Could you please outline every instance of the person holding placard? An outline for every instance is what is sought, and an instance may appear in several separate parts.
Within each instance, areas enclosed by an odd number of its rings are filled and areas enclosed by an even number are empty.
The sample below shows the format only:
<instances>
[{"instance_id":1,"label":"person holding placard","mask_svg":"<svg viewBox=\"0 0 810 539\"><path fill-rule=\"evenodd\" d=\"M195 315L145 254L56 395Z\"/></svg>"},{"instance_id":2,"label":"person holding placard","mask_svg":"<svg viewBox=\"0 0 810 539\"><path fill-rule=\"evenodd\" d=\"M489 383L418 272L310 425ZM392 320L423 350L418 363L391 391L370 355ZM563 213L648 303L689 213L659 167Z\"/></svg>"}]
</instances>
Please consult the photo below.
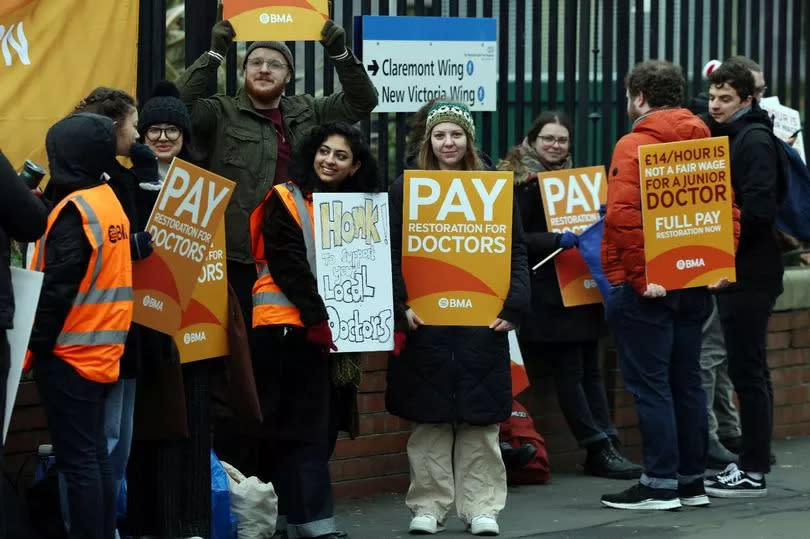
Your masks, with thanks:
<instances>
[{"instance_id":1,"label":"person holding placard","mask_svg":"<svg viewBox=\"0 0 810 539\"><path fill-rule=\"evenodd\" d=\"M46 140L55 206L50 214L45 235L35 244L31 268L44 272L43 285L29 346L28 367L32 366L47 418L56 456L56 469L66 479L69 517L68 537L111 539L115 529L115 490L105 433L107 394L119 377L120 363L132 317L132 265L130 249L130 223L115 194L106 181L116 164L116 138L112 119L95 114L78 113L61 120L49 129Z\"/></svg>"},{"instance_id":2,"label":"person holding placard","mask_svg":"<svg viewBox=\"0 0 810 539\"><path fill-rule=\"evenodd\" d=\"M662 285L647 281L641 193L639 147L644 145L706 138L710 134L704 122L682 107L684 81L681 67L665 61L651 60L636 65L625 79L628 116L633 123L632 131L620 139L615 147L608 175L608 196L602 246L602 265L612 289L606 303L606 316L613 333L625 387L634 397L641 431L644 469L638 484L620 493L603 495L601 501L605 506L622 509L673 509L685 505L696 506L709 504L703 485L708 439L706 400L700 375L701 328L710 311L710 295L705 287L667 291Z\"/></svg>"},{"instance_id":3,"label":"person holding placard","mask_svg":"<svg viewBox=\"0 0 810 539\"><path fill-rule=\"evenodd\" d=\"M736 257L737 283L717 295L718 311L724 334L728 358L728 369L740 402L742 441L739 464L730 463L724 472L709 479L705 490L714 497L757 497L767 495L765 475L770 471L770 447L773 425L772 392L766 351L768 323L776 300L783 290L783 266L781 249L775 224L777 211L787 192L787 186L782 173L778 145L773 138L772 124L766 112L759 108L755 98L756 84L750 68L743 63L727 61L709 75L709 126L714 136L729 136L730 147L731 179L736 202L740 207L740 239Z\"/></svg>"},{"instance_id":4,"label":"person holding placard","mask_svg":"<svg viewBox=\"0 0 810 539\"><path fill-rule=\"evenodd\" d=\"M558 401L569 428L580 446L588 451L583 468L586 474L619 479L639 478L642 469L622 456L616 430L611 421L598 355L598 339L605 333L603 310L601 303L572 307L564 306L554 265L549 263L542 266L532 274L532 312L522 321L519 337L529 375L544 361L551 363ZM525 232L530 267L559 248L570 249L578 244L578 236L570 231L559 233L548 231L537 173L572 168L571 146L572 136L569 119L561 112L547 111L537 117L523 142L511 150L498 166L499 170L512 170L515 175L515 194Z\"/></svg>"},{"instance_id":5,"label":"person holding placard","mask_svg":"<svg viewBox=\"0 0 810 539\"><path fill-rule=\"evenodd\" d=\"M413 515L409 528L411 533L435 533L443 529L446 516L455 501L459 516L474 535L498 535L497 517L506 502L506 474L498 443L499 423L510 416L512 402L507 332L515 327L529 307L529 281L525 242L516 204L512 210L511 281L503 309L489 327L424 325L418 314L407 305L408 295L402 271L403 235L403 181L401 177L390 188L392 263L396 326L395 349L389 357L387 377L386 405L390 413L417 422L407 445L411 482L405 502ZM475 148L475 126L468 108L460 103L438 102L429 110L417 165L423 170L481 170L481 160Z\"/></svg>"},{"instance_id":6,"label":"person holding placard","mask_svg":"<svg viewBox=\"0 0 810 539\"><path fill-rule=\"evenodd\" d=\"M279 514L285 517L288 537L318 537L328 539L347 536L335 527L328 461L335 446L338 430L348 430L352 436L357 436L356 395L361 369L358 354L329 354L336 350L326 308L318 289L316 277L312 192L375 192L379 190L377 164L358 129L343 123L329 123L315 128L302 139L291 165L289 182L275 185L251 216L251 233L259 277L253 289L253 324L256 331L256 358L254 369L264 420L258 478L272 482L279 497Z\"/></svg>"}]
</instances>

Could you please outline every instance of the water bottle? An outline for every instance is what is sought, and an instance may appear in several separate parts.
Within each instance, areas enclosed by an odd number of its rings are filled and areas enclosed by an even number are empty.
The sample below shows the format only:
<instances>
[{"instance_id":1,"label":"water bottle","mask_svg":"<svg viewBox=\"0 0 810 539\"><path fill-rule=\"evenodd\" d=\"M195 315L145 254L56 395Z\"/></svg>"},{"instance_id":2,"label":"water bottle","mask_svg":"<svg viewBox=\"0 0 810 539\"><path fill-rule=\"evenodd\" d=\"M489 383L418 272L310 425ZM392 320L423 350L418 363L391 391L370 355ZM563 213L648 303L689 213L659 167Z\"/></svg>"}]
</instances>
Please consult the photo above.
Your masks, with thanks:
<instances>
[{"instance_id":1,"label":"water bottle","mask_svg":"<svg viewBox=\"0 0 810 539\"><path fill-rule=\"evenodd\" d=\"M38 447L37 454L37 463L34 477L36 482L42 480L45 476L50 468L55 465L55 456L53 452L53 446L50 444L43 444Z\"/></svg>"}]
</instances>

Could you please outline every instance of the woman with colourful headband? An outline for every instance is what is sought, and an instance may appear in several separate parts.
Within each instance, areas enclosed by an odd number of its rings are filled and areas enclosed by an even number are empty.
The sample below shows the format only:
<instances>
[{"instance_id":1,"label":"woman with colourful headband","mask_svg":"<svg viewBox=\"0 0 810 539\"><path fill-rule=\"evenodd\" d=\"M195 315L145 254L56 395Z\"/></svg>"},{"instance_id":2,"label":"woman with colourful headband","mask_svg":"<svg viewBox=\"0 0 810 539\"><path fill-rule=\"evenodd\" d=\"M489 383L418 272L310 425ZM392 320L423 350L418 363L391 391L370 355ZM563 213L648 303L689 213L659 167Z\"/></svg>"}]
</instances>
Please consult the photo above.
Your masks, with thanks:
<instances>
[{"instance_id":1,"label":"woman with colourful headband","mask_svg":"<svg viewBox=\"0 0 810 539\"><path fill-rule=\"evenodd\" d=\"M443 529L445 518L454 501L460 518L473 535L498 535L499 528L496 520L506 501L506 474L498 443L499 423L510 416L512 403L509 354L507 332L513 329L528 307L529 281L526 249L517 209L513 210L511 285L501 313L488 327L434 326L424 324L417 313L407 305L407 292L402 273L402 217L403 181L400 177L390 188L392 263L396 325L395 350L389 357L386 402L389 412L416 423L407 447L411 484L405 501L413 516L408 531L418 534L433 534ZM418 155L418 167L427 170L482 170L481 160L475 148L475 127L469 109L462 104L441 102L432 107L427 116L425 133Z\"/></svg>"}]
</instances>

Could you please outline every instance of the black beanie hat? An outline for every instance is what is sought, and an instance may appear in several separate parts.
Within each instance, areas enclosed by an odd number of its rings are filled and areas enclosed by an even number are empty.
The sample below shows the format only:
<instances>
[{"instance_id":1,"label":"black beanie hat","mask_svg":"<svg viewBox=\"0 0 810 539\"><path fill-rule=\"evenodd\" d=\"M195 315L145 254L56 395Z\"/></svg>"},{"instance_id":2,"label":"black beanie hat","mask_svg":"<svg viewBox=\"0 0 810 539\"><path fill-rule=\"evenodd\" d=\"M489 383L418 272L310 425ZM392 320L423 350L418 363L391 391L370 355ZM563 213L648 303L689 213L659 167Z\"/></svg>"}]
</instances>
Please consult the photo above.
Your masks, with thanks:
<instances>
[{"instance_id":1,"label":"black beanie hat","mask_svg":"<svg viewBox=\"0 0 810 539\"><path fill-rule=\"evenodd\" d=\"M183 131L184 144L189 144L191 140L191 125L187 108L180 99L180 92L172 82L164 80L157 83L152 93L152 97L148 99L141 109L139 116L139 133L144 136L147 129L154 124L167 123L177 126Z\"/></svg>"}]
</instances>

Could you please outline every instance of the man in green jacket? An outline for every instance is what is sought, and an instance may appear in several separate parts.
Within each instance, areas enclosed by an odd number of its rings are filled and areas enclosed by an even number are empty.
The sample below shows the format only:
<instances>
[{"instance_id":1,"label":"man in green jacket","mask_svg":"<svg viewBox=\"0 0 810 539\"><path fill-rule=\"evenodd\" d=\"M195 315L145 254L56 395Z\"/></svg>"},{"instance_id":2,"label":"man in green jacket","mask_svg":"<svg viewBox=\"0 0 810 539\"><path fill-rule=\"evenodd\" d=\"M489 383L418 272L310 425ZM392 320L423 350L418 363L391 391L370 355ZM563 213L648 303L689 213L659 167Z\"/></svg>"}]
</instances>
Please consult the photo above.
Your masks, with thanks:
<instances>
[{"instance_id":1,"label":"man in green jacket","mask_svg":"<svg viewBox=\"0 0 810 539\"><path fill-rule=\"evenodd\" d=\"M182 99L189 109L195 140L205 156L204 167L237 183L225 215L227 243L228 279L239 297L247 328L251 328L251 294L256 272L251 251L249 228L249 214L261 202L273 184L287 180L287 168L295 145L310 128L321 123L339 121L354 123L367 116L377 104L377 93L362 64L346 46L345 30L330 20L326 21L322 30L322 44L327 55L333 60L343 90L325 97L316 97L306 94L288 97L282 94L286 85L294 75L294 64L291 52L282 41L254 41L248 49L243 67L245 83L234 97L220 94L208 96L206 90L237 34L228 20L216 23L212 30L211 49L204 53L188 68L178 82Z\"/></svg>"}]
</instances>

